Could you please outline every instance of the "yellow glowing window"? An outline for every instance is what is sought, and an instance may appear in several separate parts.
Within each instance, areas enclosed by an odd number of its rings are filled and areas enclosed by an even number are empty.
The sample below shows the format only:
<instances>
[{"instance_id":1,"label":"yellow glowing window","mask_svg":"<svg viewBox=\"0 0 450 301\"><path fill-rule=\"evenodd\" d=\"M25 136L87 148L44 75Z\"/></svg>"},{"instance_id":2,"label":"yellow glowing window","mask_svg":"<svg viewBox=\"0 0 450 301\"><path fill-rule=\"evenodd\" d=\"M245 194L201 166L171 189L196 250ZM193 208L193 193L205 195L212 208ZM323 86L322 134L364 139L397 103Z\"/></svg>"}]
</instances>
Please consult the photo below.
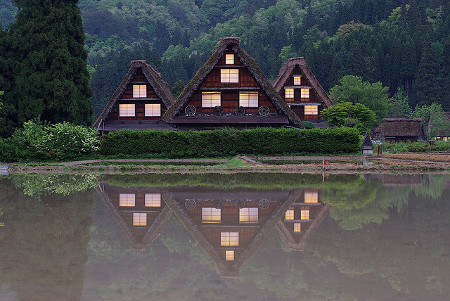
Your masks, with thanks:
<instances>
[{"instance_id":1,"label":"yellow glowing window","mask_svg":"<svg viewBox=\"0 0 450 301\"><path fill-rule=\"evenodd\" d=\"M288 209L285 214L285 220L294 220L294 209Z\"/></svg>"},{"instance_id":2,"label":"yellow glowing window","mask_svg":"<svg viewBox=\"0 0 450 301\"><path fill-rule=\"evenodd\" d=\"M202 209L202 223L220 223L221 221L221 209L205 207L203 208Z\"/></svg>"},{"instance_id":3,"label":"yellow glowing window","mask_svg":"<svg viewBox=\"0 0 450 301\"><path fill-rule=\"evenodd\" d=\"M232 250L227 250L226 253L226 261L234 261L234 251Z\"/></svg>"},{"instance_id":4,"label":"yellow glowing window","mask_svg":"<svg viewBox=\"0 0 450 301\"><path fill-rule=\"evenodd\" d=\"M145 207L161 207L161 194L157 193L146 193L145 196Z\"/></svg>"},{"instance_id":5,"label":"yellow glowing window","mask_svg":"<svg viewBox=\"0 0 450 301\"><path fill-rule=\"evenodd\" d=\"M299 86L297 85L301 85L301 76L294 76L294 85Z\"/></svg>"},{"instance_id":6,"label":"yellow glowing window","mask_svg":"<svg viewBox=\"0 0 450 301\"><path fill-rule=\"evenodd\" d=\"M293 227L293 231L296 232L301 232L301 223L294 223Z\"/></svg>"},{"instance_id":7,"label":"yellow glowing window","mask_svg":"<svg viewBox=\"0 0 450 301\"><path fill-rule=\"evenodd\" d=\"M161 116L161 105L159 104L145 104L145 116Z\"/></svg>"},{"instance_id":8,"label":"yellow glowing window","mask_svg":"<svg viewBox=\"0 0 450 301\"><path fill-rule=\"evenodd\" d=\"M305 191L304 198L304 202L307 203L318 203L318 191Z\"/></svg>"},{"instance_id":9,"label":"yellow glowing window","mask_svg":"<svg viewBox=\"0 0 450 301\"><path fill-rule=\"evenodd\" d=\"M133 213L133 226L146 226L147 224L147 213Z\"/></svg>"},{"instance_id":10,"label":"yellow glowing window","mask_svg":"<svg viewBox=\"0 0 450 301\"><path fill-rule=\"evenodd\" d=\"M301 91L301 98L309 98L310 92L309 94L309 89L307 88L302 88Z\"/></svg>"},{"instance_id":11,"label":"yellow glowing window","mask_svg":"<svg viewBox=\"0 0 450 301\"><path fill-rule=\"evenodd\" d=\"M258 221L258 208L241 208L239 211L239 222L244 223L257 223Z\"/></svg>"},{"instance_id":12,"label":"yellow glowing window","mask_svg":"<svg viewBox=\"0 0 450 301\"><path fill-rule=\"evenodd\" d=\"M239 69L221 69L221 83L238 83L239 81Z\"/></svg>"},{"instance_id":13,"label":"yellow glowing window","mask_svg":"<svg viewBox=\"0 0 450 301\"><path fill-rule=\"evenodd\" d=\"M239 246L239 232L221 232L221 246Z\"/></svg>"},{"instance_id":14,"label":"yellow glowing window","mask_svg":"<svg viewBox=\"0 0 450 301\"><path fill-rule=\"evenodd\" d=\"M307 115L318 115L318 106L316 105L307 105L305 106L304 107L304 114Z\"/></svg>"},{"instance_id":15,"label":"yellow glowing window","mask_svg":"<svg viewBox=\"0 0 450 301\"><path fill-rule=\"evenodd\" d=\"M221 106L221 93L219 92L202 92L202 107L210 107Z\"/></svg>"},{"instance_id":16,"label":"yellow glowing window","mask_svg":"<svg viewBox=\"0 0 450 301\"><path fill-rule=\"evenodd\" d=\"M239 93L239 106L246 107L258 107L258 92L243 92Z\"/></svg>"},{"instance_id":17,"label":"yellow glowing window","mask_svg":"<svg viewBox=\"0 0 450 301\"><path fill-rule=\"evenodd\" d=\"M133 85L133 98L145 98L147 95L146 89L146 85Z\"/></svg>"},{"instance_id":18,"label":"yellow glowing window","mask_svg":"<svg viewBox=\"0 0 450 301\"><path fill-rule=\"evenodd\" d=\"M233 65L234 63L234 54L226 54L225 61L225 62L228 66L229 64Z\"/></svg>"},{"instance_id":19,"label":"yellow glowing window","mask_svg":"<svg viewBox=\"0 0 450 301\"><path fill-rule=\"evenodd\" d=\"M119 116L122 117L134 117L135 115L135 104L119 104Z\"/></svg>"},{"instance_id":20,"label":"yellow glowing window","mask_svg":"<svg viewBox=\"0 0 450 301\"><path fill-rule=\"evenodd\" d=\"M126 207L134 207L135 205L135 194L119 194L119 206Z\"/></svg>"},{"instance_id":21,"label":"yellow glowing window","mask_svg":"<svg viewBox=\"0 0 450 301\"><path fill-rule=\"evenodd\" d=\"M294 99L294 89L292 88L285 88L285 101L293 101Z\"/></svg>"},{"instance_id":22,"label":"yellow glowing window","mask_svg":"<svg viewBox=\"0 0 450 301\"><path fill-rule=\"evenodd\" d=\"M310 213L309 209L302 209L301 212L301 220L309 220L309 217Z\"/></svg>"}]
</instances>

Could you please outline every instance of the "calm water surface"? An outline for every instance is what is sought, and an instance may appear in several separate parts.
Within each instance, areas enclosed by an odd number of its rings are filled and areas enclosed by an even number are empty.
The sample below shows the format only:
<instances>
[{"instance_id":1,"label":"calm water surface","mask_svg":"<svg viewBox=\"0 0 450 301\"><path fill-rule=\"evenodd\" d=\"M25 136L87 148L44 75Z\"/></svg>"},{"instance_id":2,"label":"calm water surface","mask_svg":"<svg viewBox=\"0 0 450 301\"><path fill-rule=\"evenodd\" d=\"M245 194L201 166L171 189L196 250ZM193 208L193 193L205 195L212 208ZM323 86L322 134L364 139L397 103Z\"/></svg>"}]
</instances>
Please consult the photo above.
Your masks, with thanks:
<instances>
[{"instance_id":1,"label":"calm water surface","mask_svg":"<svg viewBox=\"0 0 450 301\"><path fill-rule=\"evenodd\" d=\"M92 175L24 175L0 176L0 224L0 300L330 300L448 300L450 295L450 175L355 175L239 174L232 175L107 175L99 177Z\"/></svg>"}]
</instances>

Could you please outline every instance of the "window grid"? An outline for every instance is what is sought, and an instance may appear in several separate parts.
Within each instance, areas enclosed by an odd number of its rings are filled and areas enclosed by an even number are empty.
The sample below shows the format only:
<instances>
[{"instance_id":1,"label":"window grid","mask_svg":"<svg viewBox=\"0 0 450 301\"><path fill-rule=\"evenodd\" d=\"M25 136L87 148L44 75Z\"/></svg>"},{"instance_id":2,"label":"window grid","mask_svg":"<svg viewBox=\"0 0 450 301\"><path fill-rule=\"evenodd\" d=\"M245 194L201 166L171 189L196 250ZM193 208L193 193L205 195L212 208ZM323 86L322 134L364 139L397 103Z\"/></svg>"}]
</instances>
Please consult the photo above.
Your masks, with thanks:
<instances>
[{"instance_id":1,"label":"window grid","mask_svg":"<svg viewBox=\"0 0 450 301\"><path fill-rule=\"evenodd\" d=\"M147 213L133 213L133 226L147 226Z\"/></svg>"},{"instance_id":2,"label":"window grid","mask_svg":"<svg viewBox=\"0 0 450 301\"><path fill-rule=\"evenodd\" d=\"M221 93L219 92L202 92L202 107L210 107L221 106Z\"/></svg>"},{"instance_id":3,"label":"window grid","mask_svg":"<svg viewBox=\"0 0 450 301\"><path fill-rule=\"evenodd\" d=\"M304 195L304 202L307 203L318 203L318 191L306 191Z\"/></svg>"},{"instance_id":4,"label":"window grid","mask_svg":"<svg viewBox=\"0 0 450 301\"><path fill-rule=\"evenodd\" d=\"M161 194L157 193L146 193L145 196L145 207L161 207Z\"/></svg>"},{"instance_id":5,"label":"window grid","mask_svg":"<svg viewBox=\"0 0 450 301\"><path fill-rule=\"evenodd\" d=\"M257 223L258 221L258 208L241 208L239 211L239 222L242 223Z\"/></svg>"},{"instance_id":6,"label":"window grid","mask_svg":"<svg viewBox=\"0 0 450 301\"><path fill-rule=\"evenodd\" d=\"M297 86L301 85L301 76L294 76L294 85Z\"/></svg>"},{"instance_id":7,"label":"window grid","mask_svg":"<svg viewBox=\"0 0 450 301\"><path fill-rule=\"evenodd\" d=\"M221 232L221 246L239 246L239 232Z\"/></svg>"},{"instance_id":8,"label":"window grid","mask_svg":"<svg viewBox=\"0 0 450 301\"><path fill-rule=\"evenodd\" d=\"M318 115L318 106L316 105L305 105L304 108L304 114L307 115Z\"/></svg>"},{"instance_id":9,"label":"window grid","mask_svg":"<svg viewBox=\"0 0 450 301\"><path fill-rule=\"evenodd\" d=\"M238 83L239 81L239 69L221 69L221 83Z\"/></svg>"},{"instance_id":10,"label":"window grid","mask_svg":"<svg viewBox=\"0 0 450 301\"><path fill-rule=\"evenodd\" d=\"M285 220L294 220L294 209L288 209L285 214Z\"/></svg>"},{"instance_id":11,"label":"window grid","mask_svg":"<svg viewBox=\"0 0 450 301\"><path fill-rule=\"evenodd\" d=\"M221 209L206 207L204 208L202 208L202 223L220 223L221 221Z\"/></svg>"},{"instance_id":12,"label":"window grid","mask_svg":"<svg viewBox=\"0 0 450 301\"><path fill-rule=\"evenodd\" d=\"M294 101L294 89L292 88L285 88L285 100L288 101Z\"/></svg>"},{"instance_id":13,"label":"window grid","mask_svg":"<svg viewBox=\"0 0 450 301\"><path fill-rule=\"evenodd\" d=\"M258 92L243 92L239 94L239 106L246 107L258 107Z\"/></svg>"},{"instance_id":14,"label":"window grid","mask_svg":"<svg viewBox=\"0 0 450 301\"><path fill-rule=\"evenodd\" d=\"M119 194L119 206L124 207L134 207L135 205L135 194Z\"/></svg>"},{"instance_id":15,"label":"window grid","mask_svg":"<svg viewBox=\"0 0 450 301\"><path fill-rule=\"evenodd\" d=\"M310 95L309 90L308 88L301 88L301 98L309 98Z\"/></svg>"},{"instance_id":16,"label":"window grid","mask_svg":"<svg viewBox=\"0 0 450 301\"><path fill-rule=\"evenodd\" d=\"M122 117L134 117L135 115L135 104L119 104L119 116Z\"/></svg>"},{"instance_id":17,"label":"window grid","mask_svg":"<svg viewBox=\"0 0 450 301\"><path fill-rule=\"evenodd\" d=\"M226 250L226 261L234 261L234 251L232 250Z\"/></svg>"},{"instance_id":18,"label":"window grid","mask_svg":"<svg viewBox=\"0 0 450 301\"><path fill-rule=\"evenodd\" d=\"M301 220L309 220L310 218L310 213L309 209L301 209Z\"/></svg>"},{"instance_id":19,"label":"window grid","mask_svg":"<svg viewBox=\"0 0 450 301\"><path fill-rule=\"evenodd\" d=\"M234 54L226 54L225 59L225 64L229 65L233 65L234 63Z\"/></svg>"},{"instance_id":20,"label":"window grid","mask_svg":"<svg viewBox=\"0 0 450 301\"><path fill-rule=\"evenodd\" d=\"M293 226L293 231L296 232L301 232L301 223L294 223Z\"/></svg>"},{"instance_id":21,"label":"window grid","mask_svg":"<svg viewBox=\"0 0 450 301\"><path fill-rule=\"evenodd\" d=\"M161 116L161 105L159 104L145 104L145 116Z\"/></svg>"},{"instance_id":22,"label":"window grid","mask_svg":"<svg viewBox=\"0 0 450 301\"><path fill-rule=\"evenodd\" d=\"M145 98L147 95L146 89L146 85L133 85L133 98Z\"/></svg>"}]
</instances>

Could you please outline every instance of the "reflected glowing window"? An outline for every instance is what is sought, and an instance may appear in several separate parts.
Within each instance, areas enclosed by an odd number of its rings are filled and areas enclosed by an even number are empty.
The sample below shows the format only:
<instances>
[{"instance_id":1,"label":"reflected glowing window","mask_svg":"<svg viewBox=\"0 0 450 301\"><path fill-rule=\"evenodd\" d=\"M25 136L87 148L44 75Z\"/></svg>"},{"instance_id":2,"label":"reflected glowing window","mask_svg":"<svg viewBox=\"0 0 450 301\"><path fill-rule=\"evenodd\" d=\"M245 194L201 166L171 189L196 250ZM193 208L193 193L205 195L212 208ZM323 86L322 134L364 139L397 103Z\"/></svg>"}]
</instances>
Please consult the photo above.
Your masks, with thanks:
<instances>
[{"instance_id":1,"label":"reflected glowing window","mask_svg":"<svg viewBox=\"0 0 450 301\"><path fill-rule=\"evenodd\" d=\"M309 98L309 89L307 88L302 88L301 91L301 98Z\"/></svg>"},{"instance_id":2,"label":"reflected glowing window","mask_svg":"<svg viewBox=\"0 0 450 301\"><path fill-rule=\"evenodd\" d=\"M293 231L296 232L301 232L301 223L294 223L293 227Z\"/></svg>"},{"instance_id":3,"label":"reflected glowing window","mask_svg":"<svg viewBox=\"0 0 450 301\"><path fill-rule=\"evenodd\" d=\"M234 251L232 250L227 250L226 253L226 261L234 261Z\"/></svg>"},{"instance_id":4,"label":"reflected glowing window","mask_svg":"<svg viewBox=\"0 0 450 301\"><path fill-rule=\"evenodd\" d=\"M292 88L285 88L285 101L294 101L294 89Z\"/></svg>"},{"instance_id":5,"label":"reflected glowing window","mask_svg":"<svg viewBox=\"0 0 450 301\"><path fill-rule=\"evenodd\" d=\"M309 214L309 212L310 214L309 209L302 209L301 212L301 220L308 220L310 219L309 216L310 218Z\"/></svg>"},{"instance_id":6,"label":"reflected glowing window","mask_svg":"<svg viewBox=\"0 0 450 301\"><path fill-rule=\"evenodd\" d=\"M221 232L221 246L239 246L239 232Z\"/></svg>"},{"instance_id":7,"label":"reflected glowing window","mask_svg":"<svg viewBox=\"0 0 450 301\"><path fill-rule=\"evenodd\" d=\"M219 92L202 92L202 107L210 107L221 106L221 93Z\"/></svg>"},{"instance_id":8,"label":"reflected glowing window","mask_svg":"<svg viewBox=\"0 0 450 301\"><path fill-rule=\"evenodd\" d=\"M159 104L145 104L145 116L161 116L161 105Z\"/></svg>"},{"instance_id":9,"label":"reflected glowing window","mask_svg":"<svg viewBox=\"0 0 450 301\"><path fill-rule=\"evenodd\" d=\"M133 213L133 226L146 226L147 224L147 213Z\"/></svg>"},{"instance_id":10,"label":"reflected glowing window","mask_svg":"<svg viewBox=\"0 0 450 301\"><path fill-rule=\"evenodd\" d=\"M147 95L146 89L146 85L133 85L133 98L145 98Z\"/></svg>"},{"instance_id":11,"label":"reflected glowing window","mask_svg":"<svg viewBox=\"0 0 450 301\"><path fill-rule=\"evenodd\" d=\"M202 208L202 223L220 223L221 221L221 209L204 207L206 208Z\"/></svg>"},{"instance_id":12,"label":"reflected glowing window","mask_svg":"<svg viewBox=\"0 0 450 301\"><path fill-rule=\"evenodd\" d=\"M246 107L258 107L258 92L243 92L239 93L239 106Z\"/></svg>"},{"instance_id":13,"label":"reflected glowing window","mask_svg":"<svg viewBox=\"0 0 450 301\"><path fill-rule=\"evenodd\" d=\"M119 194L119 206L124 207L134 207L135 205L135 194Z\"/></svg>"},{"instance_id":14,"label":"reflected glowing window","mask_svg":"<svg viewBox=\"0 0 450 301\"><path fill-rule=\"evenodd\" d=\"M238 83L239 81L239 69L221 69L221 83Z\"/></svg>"},{"instance_id":15,"label":"reflected glowing window","mask_svg":"<svg viewBox=\"0 0 450 301\"><path fill-rule=\"evenodd\" d=\"M233 65L234 63L234 54L226 54L225 57L225 64L229 65L229 64Z\"/></svg>"},{"instance_id":16,"label":"reflected glowing window","mask_svg":"<svg viewBox=\"0 0 450 301\"><path fill-rule=\"evenodd\" d=\"M318 191L305 191L304 198L304 202L307 203L318 203Z\"/></svg>"},{"instance_id":17,"label":"reflected glowing window","mask_svg":"<svg viewBox=\"0 0 450 301\"><path fill-rule=\"evenodd\" d=\"M119 104L119 116L122 117L134 117L135 115L135 104Z\"/></svg>"},{"instance_id":18,"label":"reflected glowing window","mask_svg":"<svg viewBox=\"0 0 450 301\"><path fill-rule=\"evenodd\" d=\"M258 208L241 208L239 211L239 222L244 223L257 223L258 221Z\"/></svg>"},{"instance_id":19,"label":"reflected glowing window","mask_svg":"<svg viewBox=\"0 0 450 301\"><path fill-rule=\"evenodd\" d=\"M316 105L307 105L305 106L304 107L304 114L307 115L318 115L318 106Z\"/></svg>"},{"instance_id":20,"label":"reflected glowing window","mask_svg":"<svg viewBox=\"0 0 450 301\"><path fill-rule=\"evenodd\" d=\"M288 209L285 214L285 220L294 220L294 209Z\"/></svg>"},{"instance_id":21,"label":"reflected glowing window","mask_svg":"<svg viewBox=\"0 0 450 301\"><path fill-rule=\"evenodd\" d=\"M301 85L301 76L294 76L294 85L298 86L296 85Z\"/></svg>"},{"instance_id":22,"label":"reflected glowing window","mask_svg":"<svg viewBox=\"0 0 450 301\"><path fill-rule=\"evenodd\" d=\"M145 196L145 207L161 207L161 194L157 193L146 193Z\"/></svg>"}]
</instances>

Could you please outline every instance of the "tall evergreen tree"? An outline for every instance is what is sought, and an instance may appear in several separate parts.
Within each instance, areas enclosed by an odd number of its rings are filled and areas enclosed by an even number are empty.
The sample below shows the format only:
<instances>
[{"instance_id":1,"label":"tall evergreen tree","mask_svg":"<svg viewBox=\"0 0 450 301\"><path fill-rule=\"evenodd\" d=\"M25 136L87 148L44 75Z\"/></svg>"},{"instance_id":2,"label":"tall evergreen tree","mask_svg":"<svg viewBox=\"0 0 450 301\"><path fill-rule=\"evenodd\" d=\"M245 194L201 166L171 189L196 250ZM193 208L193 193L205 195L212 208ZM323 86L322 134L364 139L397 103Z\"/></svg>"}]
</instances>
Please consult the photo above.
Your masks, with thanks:
<instances>
[{"instance_id":1,"label":"tall evergreen tree","mask_svg":"<svg viewBox=\"0 0 450 301\"><path fill-rule=\"evenodd\" d=\"M421 60L417 70L417 76L415 82L416 100L414 104L424 105L425 104L430 104L435 102L439 102L440 87L436 78L437 72L432 52L430 43L428 41L425 46L422 52Z\"/></svg>"},{"instance_id":2,"label":"tall evergreen tree","mask_svg":"<svg viewBox=\"0 0 450 301\"><path fill-rule=\"evenodd\" d=\"M91 124L93 110L90 99L92 93L89 83L89 74L87 70L87 55L84 48L84 36L80 11L76 4L79 0L14 0L18 8L17 21L11 27L9 35L15 62L14 68L15 80L14 86L8 95L9 103L14 104L17 111L19 125L30 119L38 119L56 123L64 121L85 124Z\"/></svg>"}]
</instances>

